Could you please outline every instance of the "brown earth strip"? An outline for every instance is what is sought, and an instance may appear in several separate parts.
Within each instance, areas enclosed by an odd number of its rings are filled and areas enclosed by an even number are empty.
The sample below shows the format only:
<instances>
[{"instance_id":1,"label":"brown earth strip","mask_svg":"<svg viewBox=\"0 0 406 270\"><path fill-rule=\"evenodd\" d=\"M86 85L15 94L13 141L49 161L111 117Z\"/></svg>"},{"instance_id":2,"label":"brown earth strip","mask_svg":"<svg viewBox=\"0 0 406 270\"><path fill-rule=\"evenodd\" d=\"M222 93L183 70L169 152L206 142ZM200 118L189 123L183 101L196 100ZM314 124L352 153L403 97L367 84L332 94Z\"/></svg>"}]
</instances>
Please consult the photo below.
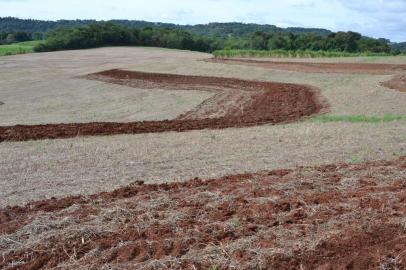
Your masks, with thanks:
<instances>
[{"instance_id":1,"label":"brown earth strip","mask_svg":"<svg viewBox=\"0 0 406 270\"><path fill-rule=\"evenodd\" d=\"M8 207L0 210L0 251L3 255L0 264L0 269L75 269L211 269L230 269L234 267L244 269L405 269L406 262L406 156L397 160L371 162L360 164L338 164L315 167L301 167L291 170L264 171L259 173L228 176L219 179L205 180L195 179L188 182L156 185L144 185L141 181L114 191L88 196L71 197L34 202L22 207Z\"/></svg>"},{"instance_id":2,"label":"brown earth strip","mask_svg":"<svg viewBox=\"0 0 406 270\"><path fill-rule=\"evenodd\" d=\"M201 104L193 110L185 113L173 120L133 122L129 123L111 123L107 122L33 125L0 126L0 141L20 141L46 139L67 138L79 136L126 134L153 133L172 131L179 132L191 130L210 129L219 129L233 127L246 127L264 124L273 124L291 122L313 114L322 112L327 103L322 99L317 89L304 85L278 83L243 80L228 78L163 74L137 72L118 70L111 70L89 75L85 78L146 89L189 90L200 90L214 92L214 96Z\"/></svg>"},{"instance_id":3,"label":"brown earth strip","mask_svg":"<svg viewBox=\"0 0 406 270\"><path fill-rule=\"evenodd\" d=\"M391 89L397 90L402 92L406 92L406 75L399 75L395 76L390 80L382 83L382 85Z\"/></svg>"},{"instance_id":4,"label":"brown earth strip","mask_svg":"<svg viewBox=\"0 0 406 270\"><path fill-rule=\"evenodd\" d=\"M262 60L245 59L237 58L239 59L223 58L213 58L204 61L218 63L238 65L245 65L266 68L293 71L315 73L343 73L350 74L359 73L363 74L386 75L396 74L397 73L406 71L406 64L388 64L366 63L319 63L297 62L270 61Z\"/></svg>"}]
</instances>

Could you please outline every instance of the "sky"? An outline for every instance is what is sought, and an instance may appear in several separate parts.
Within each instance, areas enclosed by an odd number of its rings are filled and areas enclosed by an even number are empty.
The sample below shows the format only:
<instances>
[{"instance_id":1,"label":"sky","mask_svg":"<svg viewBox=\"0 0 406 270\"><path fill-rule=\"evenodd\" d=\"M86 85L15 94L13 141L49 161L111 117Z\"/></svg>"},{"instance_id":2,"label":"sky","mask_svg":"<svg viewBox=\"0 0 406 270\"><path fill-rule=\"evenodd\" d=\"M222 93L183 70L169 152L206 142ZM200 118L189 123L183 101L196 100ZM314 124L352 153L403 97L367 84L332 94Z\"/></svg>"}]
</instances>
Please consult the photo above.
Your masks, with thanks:
<instances>
[{"instance_id":1,"label":"sky","mask_svg":"<svg viewBox=\"0 0 406 270\"><path fill-rule=\"evenodd\" d=\"M129 19L182 24L196 24L214 22L238 22L268 24L272 24L282 27L311 27L324 28L334 31L356 31L368 36L388 38L395 42L406 41L406 0L255 0L140 0L14 0L0 0L0 17L13 16L13 17L52 20L65 19L95 19L99 20L118 19Z\"/></svg>"}]
</instances>

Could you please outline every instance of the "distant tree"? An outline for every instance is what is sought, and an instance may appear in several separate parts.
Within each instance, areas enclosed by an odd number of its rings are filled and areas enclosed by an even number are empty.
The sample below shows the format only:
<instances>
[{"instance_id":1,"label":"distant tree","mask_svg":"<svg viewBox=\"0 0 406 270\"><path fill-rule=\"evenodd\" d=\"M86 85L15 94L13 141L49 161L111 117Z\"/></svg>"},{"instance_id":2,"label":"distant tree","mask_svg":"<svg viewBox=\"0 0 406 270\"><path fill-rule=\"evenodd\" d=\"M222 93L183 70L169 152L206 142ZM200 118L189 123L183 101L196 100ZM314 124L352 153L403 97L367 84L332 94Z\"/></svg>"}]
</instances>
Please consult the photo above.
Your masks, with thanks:
<instances>
[{"instance_id":1,"label":"distant tree","mask_svg":"<svg viewBox=\"0 0 406 270\"><path fill-rule=\"evenodd\" d=\"M6 43L8 44L15 43L16 41L15 34L10 33L10 34L7 35L5 39Z\"/></svg>"},{"instance_id":2,"label":"distant tree","mask_svg":"<svg viewBox=\"0 0 406 270\"><path fill-rule=\"evenodd\" d=\"M251 38L251 48L255 50L266 50L268 46L268 42L269 36L267 33L257 31L257 32L254 33Z\"/></svg>"}]
</instances>

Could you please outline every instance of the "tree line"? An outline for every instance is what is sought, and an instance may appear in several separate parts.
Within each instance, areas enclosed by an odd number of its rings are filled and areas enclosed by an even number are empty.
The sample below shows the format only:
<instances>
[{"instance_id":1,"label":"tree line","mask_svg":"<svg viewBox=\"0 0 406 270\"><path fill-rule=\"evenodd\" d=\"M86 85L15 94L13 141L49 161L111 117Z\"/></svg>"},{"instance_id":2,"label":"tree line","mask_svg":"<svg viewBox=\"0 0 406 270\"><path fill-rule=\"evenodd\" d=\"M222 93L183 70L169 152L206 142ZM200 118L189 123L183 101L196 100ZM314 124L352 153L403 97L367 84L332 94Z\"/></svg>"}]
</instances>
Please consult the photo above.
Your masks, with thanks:
<instances>
[{"instance_id":1,"label":"tree line","mask_svg":"<svg viewBox=\"0 0 406 270\"><path fill-rule=\"evenodd\" d=\"M47 36L46 42L37 46L35 51L50 51L59 50L92 48L104 46L150 46L208 52L227 49L234 50L275 50L302 51L306 50L315 51L329 51L355 53L363 52L384 53L391 53L392 51L389 40L365 37L358 33L352 32L339 32L326 35L320 35L312 33L295 34L282 32L280 33L269 33L258 31L245 37L221 37L205 36L178 29L146 27L142 29L129 27L108 22L67 28L59 28L50 32Z\"/></svg>"},{"instance_id":2,"label":"tree line","mask_svg":"<svg viewBox=\"0 0 406 270\"><path fill-rule=\"evenodd\" d=\"M51 32L59 32L59 35L70 35L56 30L62 28L79 28L91 25L106 25L110 23L121 26L134 32L134 28L139 29L135 33L135 42L131 43L127 42L125 45L163 46L204 51L211 51L220 49L241 50L288 50L292 51L301 50L326 51L353 52L362 52L393 53L406 52L405 44L399 43L391 43L385 39L377 39L366 37L354 32L340 32L334 33L326 29L293 27L287 28L282 28L272 25L265 25L249 23L215 23L192 25L181 25L166 23L158 23L134 20L111 20L107 22L98 22L94 20L60 20L56 21L28 20L10 17L0 18L0 32L7 33L2 35L0 42L4 44L21 41L21 33L26 32L34 41L45 36L55 36L55 33L49 34ZM187 36L183 32L189 33L197 46L181 46L174 41L174 36ZM142 39L137 39L138 34L145 36L149 34L154 37L155 41L144 44ZM112 45L116 44L100 44L97 46ZM185 37L187 41L191 37ZM93 40L92 44L97 43Z\"/></svg>"},{"instance_id":3,"label":"tree line","mask_svg":"<svg viewBox=\"0 0 406 270\"><path fill-rule=\"evenodd\" d=\"M296 34L309 33L313 33L321 35L326 35L332 33L329 30L316 28L305 28L297 27L283 28L272 25L265 24L243 23L232 22L228 23L215 23L191 25L182 25L169 23L151 22L136 20L110 20L106 22L109 22L131 28L137 28L142 29L148 27L156 28L184 30L194 34L217 37L240 37L249 35L257 31L261 31L270 33L283 32L290 32ZM97 23L97 20L66 20L50 21L27 19L22 19L11 17L0 18L0 28L4 31L21 31L34 33L39 32L43 33L62 27L77 27Z\"/></svg>"},{"instance_id":4,"label":"tree line","mask_svg":"<svg viewBox=\"0 0 406 270\"><path fill-rule=\"evenodd\" d=\"M250 49L257 50L276 50L280 49L293 51L298 50L325 51L333 51L355 53L363 52L384 53L390 53L391 51L390 41L386 39L376 39L368 37L365 37L358 33L349 31L350 32L341 32L333 33L324 36L311 33L306 33L299 35L291 33L272 33L256 32L251 37ZM246 48L241 48L238 45L231 49L248 49Z\"/></svg>"},{"instance_id":5,"label":"tree line","mask_svg":"<svg viewBox=\"0 0 406 270\"><path fill-rule=\"evenodd\" d=\"M0 45L6 45L15 43L35 40L39 40L43 38L43 34L39 33L33 33L21 31L15 31L9 32L1 31L0 34Z\"/></svg>"},{"instance_id":6,"label":"tree line","mask_svg":"<svg viewBox=\"0 0 406 270\"><path fill-rule=\"evenodd\" d=\"M164 29L147 27L143 29L131 28L111 23L96 23L88 25L70 28L59 28L49 33L47 36L46 42L35 47L35 51L40 52L73 49L79 49L92 48L106 46L148 46L199 51L206 52L210 52L221 48L219 44L215 40L201 36L195 35L185 31L173 29Z\"/></svg>"}]
</instances>

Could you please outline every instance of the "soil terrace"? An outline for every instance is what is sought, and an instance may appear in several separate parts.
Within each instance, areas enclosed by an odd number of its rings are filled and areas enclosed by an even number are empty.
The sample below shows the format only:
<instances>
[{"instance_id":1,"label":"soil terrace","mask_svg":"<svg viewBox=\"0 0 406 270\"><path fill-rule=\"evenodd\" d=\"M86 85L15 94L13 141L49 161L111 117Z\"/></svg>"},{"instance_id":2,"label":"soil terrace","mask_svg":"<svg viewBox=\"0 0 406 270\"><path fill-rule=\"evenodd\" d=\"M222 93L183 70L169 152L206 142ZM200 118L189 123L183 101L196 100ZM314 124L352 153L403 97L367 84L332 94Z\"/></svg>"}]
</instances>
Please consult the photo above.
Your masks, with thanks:
<instances>
[{"instance_id":1,"label":"soil terrace","mask_svg":"<svg viewBox=\"0 0 406 270\"><path fill-rule=\"evenodd\" d=\"M393 89L403 92L406 92L406 75L398 75L396 76L395 76L390 80L382 83L383 86Z\"/></svg>"},{"instance_id":2,"label":"soil terrace","mask_svg":"<svg viewBox=\"0 0 406 270\"><path fill-rule=\"evenodd\" d=\"M206 60L208 62L238 65L245 65L266 68L282 70L303 72L316 73L336 73L353 74L355 73L381 75L390 75L403 72L406 72L406 64L393 64L371 63L318 63L282 61L276 61L260 60L236 58L237 59L227 58L214 58Z\"/></svg>"},{"instance_id":3,"label":"soil terrace","mask_svg":"<svg viewBox=\"0 0 406 270\"><path fill-rule=\"evenodd\" d=\"M81 196L32 202L25 206L0 209L0 251L3 255L0 264L0 269L45 269L57 267L57 269L211 269L283 269L405 269L406 262L406 156L397 160L372 162L360 164L339 164L315 167L300 167L290 170L263 171L259 173L236 175L210 180L195 179L188 182L156 185L144 185L141 181L114 191L88 196Z\"/></svg>"},{"instance_id":4,"label":"soil terrace","mask_svg":"<svg viewBox=\"0 0 406 270\"><path fill-rule=\"evenodd\" d=\"M190 90L203 90L215 93L212 97L202 103L192 110L181 115L173 120L133 122L129 123L117 123L107 122L34 125L27 125L5 126L0 127L0 141L17 141L65 138L80 136L151 133L174 131L178 132L191 130L208 129L219 129L233 127L246 127L264 124L273 124L290 122L299 120L304 117L321 112L326 108L326 102L321 98L318 89L304 85L243 80L228 78L148 73L118 70L110 70L89 75L84 78L145 89Z\"/></svg>"}]
</instances>

